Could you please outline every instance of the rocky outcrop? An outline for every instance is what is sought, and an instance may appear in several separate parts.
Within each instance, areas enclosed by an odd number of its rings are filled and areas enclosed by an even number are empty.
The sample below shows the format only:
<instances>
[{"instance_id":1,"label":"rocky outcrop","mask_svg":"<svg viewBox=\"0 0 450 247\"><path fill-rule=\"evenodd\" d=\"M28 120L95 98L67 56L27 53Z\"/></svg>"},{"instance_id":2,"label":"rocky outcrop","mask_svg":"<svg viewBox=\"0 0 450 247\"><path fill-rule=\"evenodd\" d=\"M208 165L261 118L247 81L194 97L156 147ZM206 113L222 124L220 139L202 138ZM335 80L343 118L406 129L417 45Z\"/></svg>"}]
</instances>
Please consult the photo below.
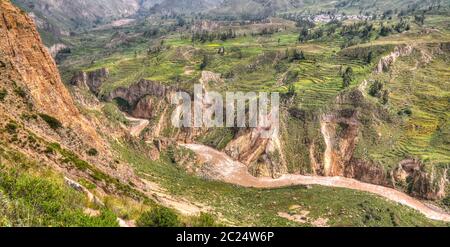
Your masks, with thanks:
<instances>
[{"instance_id":1,"label":"rocky outcrop","mask_svg":"<svg viewBox=\"0 0 450 247\"><path fill-rule=\"evenodd\" d=\"M159 112L161 112L164 107L164 105L167 105L167 102L163 101L151 96L146 96L137 102L136 106L133 109L131 113L132 116L138 118L149 119L153 119L157 116Z\"/></svg>"},{"instance_id":2,"label":"rocky outcrop","mask_svg":"<svg viewBox=\"0 0 450 247\"><path fill-rule=\"evenodd\" d=\"M407 56L411 54L413 51L413 47L408 45L404 46L399 46L395 47L394 51L392 52L388 55L382 58L381 59L377 65L375 69L375 73L378 74L389 71L391 67L399 57Z\"/></svg>"},{"instance_id":3,"label":"rocky outcrop","mask_svg":"<svg viewBox=\"0 0 450 247\"><path fill-rule=\"evenodd\" d=\"M249 171L255 176L270 177L279 177L288 171L280 140L277 131L273 131L270 126L269 128L262 128L244 129L240 131L235 139L234 139L226 146L225 151L232 158L241 162L249 167Z\"/></svg>"},{"instance_id":4,"label":"rocky outcrop","mask_svg":"<svg viewBox=\"0 0 450 247\"><path fill-rule=\"evenodd\" d=\"M108 69L104 68L100 69L86 72L84 71L77 72L72 78L70 82L70 84L80 87L84 87L89 89L89 90L97 95L100 91L100 89L104 81L108 78L109 74L109 73Z\"/></svg>"},{"instance_id":5,"label":"rocky outcrop","mask_svg":"<svg viewBox=\"0 0 450 247\"><path fill-rule=\"evenodd\" d=\"M392 186L388 181L386 173L384 169L381 165L373 163L374 162L365 161L353 158L352 158L349 163L345 166L344 171L344 176L349 178L353 178L363 182L391 187Z\"/></svg>"},{"instance_id":6,"label":"rocky outcrop","mask_svg":"<svg viewBox=\"0 0 450 247\"><path fill-rule=\"evenodd\" d=\"M357 112L351 109L347 110L344 109L334 113L323 115L321 122L321 132L325 141L326 147L324 155L323 175L328 176L344 176L346 166L351 160L353 156L353 153L356 147L359 128L359 123L356 116Z\"/></svg>"},{"instance_id":7,"label":"rocky outcrop","mask_svg":"<svg viewBox=\"0 0 450 247\"><path fill-rule=\"evenodd\" d=\"M422 198L429 200L436 200L443 199L446 195L446 187L448 183L448 179L446 177L447 170L444 170L440 175L435 169L429 173L424 172L420 171L415 171L413 175L412 174L412 179L410 193L414 196Z\"/></svg>"},{"instance_id":8,"label":"rocky outcrop","mask_svg":"<svg viewBox=\"0 0 450 247\"><path fill-rule=\"evenodd\" d=\"M210 83L211 84L223 83L223 81L221 78L221 74L219 74L209 71L202 71L201 77L199 81L206 89Z\"/></svg>"},{"instance_id":9,"label":"rocky outcrop","mask_svg":"<svg viewBox=\"0 0 450 247\"><path fill-rule=\"evenodd\" d=\"M49 47L48 49L53 58L55 58L59 52L64 50L68 48L67 46L61 43L56 43L58 44L55 44Z\"/></svg>"},{"instance_id":10,"label":"rocky outcrop","mask_svg":"<svg viewBox=\"0 0 450 247\"><path fill-rule=\"evenodd\" d=\"M171 93L175 92L175 88L171 86L167 86L157 82L142 79L137 83L132 85L127 88L123 87L120 87L114 90L107 96L106 96L105 100L110 101L117 98L120 98L128 102L129 105L134 106L143 98L146 96L153 96L161 98L167 98L169 103Z\"/></svg>"},{"instance_id":11,"label":"rocky outcrop","mask_svg":"<svg viewBox=\"0 0 450 247\"><path fill-rule=\"evenodd\" d=\"M402 184L407 185L410 193L414 196L422 198L429 200L436 200L444 198L446 195L446 187L448 183L447 174L447 169L440 169L442 170L433 169L429 172L425 172L425 166L419 160L413 159L407 159L400 162L396 168L391 172L393 174L391 176L394 184Z\"/></svg>"}]
</instances>

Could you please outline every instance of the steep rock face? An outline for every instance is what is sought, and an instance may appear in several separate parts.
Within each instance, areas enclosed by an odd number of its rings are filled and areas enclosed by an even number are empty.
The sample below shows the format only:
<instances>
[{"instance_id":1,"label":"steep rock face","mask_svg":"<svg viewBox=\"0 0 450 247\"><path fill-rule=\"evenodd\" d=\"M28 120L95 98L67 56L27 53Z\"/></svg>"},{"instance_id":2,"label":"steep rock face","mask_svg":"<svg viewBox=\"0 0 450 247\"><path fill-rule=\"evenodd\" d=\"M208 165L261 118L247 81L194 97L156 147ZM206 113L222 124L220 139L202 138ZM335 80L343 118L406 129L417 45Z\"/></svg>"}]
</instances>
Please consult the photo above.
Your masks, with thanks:
<instances>
[{"instance_id":1,"label":"steep rock face","mask_svg":"<svg viewBox=\"0 0 450 247\"><path fill-rule=\"evenodd\" d=\"M282 148L281 140L279 139L278 132L272 130L272 126L268 128L261 128L243 129L238 134L225 148L225 152L233 158L245 164L249 167L249 171L255 176L274 177L274 178L279 177L288 172L284 155Z\"/></svg>"},{"instance_id":2,"label":"steep rock face","mask_svg":"<svg viewBox=\"0 0 450 247\"><path fill-rule=\"evenodd\" d=\"M75 85L79 87L85 87L89 89L93 93L97 94L100 92L100 88L104 81L109 76L109 72L107 68L103 68L96 70L87 72L81 71L75 74L72 78L70 82L73 85Z\"/></svg>"},{"instance_id":3,"label":"steep rock face","mask_svg":"<svg viewBox=\"0 0 450 247\"><path fill-rule=\"evenodd\" d=\"M326 148L324 156L323 174L326 176L343 176L344 174L345 168L352 158L357 143L357 139L359 128L359 123L356 117L356 112L352 110L343 110L336 113L324 115L321 124L321 131L325 140Z\"/></svg>"},{"instance_id":4,"label":"steep rock face","mask_svg":"<svg viewBox=\"0 0 450 247\"><path fill-rule=\"evenodd\" d=\"M440 173L434 169L430 172L425 172L425 166L419 160L413 159L407 159L400 162L396 168L391 172L393 174L391 176L394 184L398 183L405 184L409 184L409 191L412 195L426 199L431 200L436 200L444 198L446 195L446 187L448 183L447 174L447 170L445 169L440 172Z\"/></svg>"},{"instance_id":5,"label":"steep rock face","mask_svg":"<svg viewBox=\"0 0 450 247\"><path fill-rule=\"evenodd\" d=\"M447 170L444 170L440 175L434 170L428 173L420 171L415 171L413 175L412 174L411 194L415 196L423 198L429 200L434 200L443 199L446 195L446 187L448 183L448 180L446 176Z\"/></svg>"},{"instance_id":6,"label":"steep rock face","mask_svg":"<svg viewBox=\"0 0 450 247\"><path fill-rule=\"evenodd\" d=\"M93 127L101 124L94 120L88 121L77 109L69 93L62 83L55 64L47 50L43 45L31 18L7 1L0 1L0 89L8 94L0 101L0 128L3 130L4 126L9 124L14 127L14 131L7 132L0 130L0 141L2 145L2 149L23 155L29 161L49 168L72 178L84 178L96 184L99 191L117 191L118 187L96 177L101 174L113 181L112 177L117 178L124 183L130 179L135 180L135 185L143 185L127 165L115 163L109 147ZM91 149L95 149L97 154L92 156L87 153ZM12 158L12 165L17 165L17 158ZM2 150L0 159L6 157Z\"/></svg>"},{"instance_id":7,"label":"steep rock face","mask_svg":"<svg viewBox=\"0 0 450 247\"><path fill-rule=\"evenodd\" d=\"M151 96L146 96L140 100L139 101L134 108L131 113L132 116L136 118L150 119L154 119L157 115L164 107L164 105L167 105L165 101L158 100Z\"/></svg>"},{"instance_id":8,"label":"steep rock face","mask_svg":"<svg viewBox=\"0 0 450 247\"><path fill-rule=\"evenodd\" d=\"M44 46L31 18L14 6L8 1L0 1L0 41L1 39L0 48L1 59L11 67L8 71L11 77L17 77L17 80L23 82L25 87L31 98L31 104L39 111L55 117L65 125L78 131L93 143L93 145L101 146L97 133L81 115L76 107L69 93L62 82L57 68L54 61L48 51Z\"/></svg>"},{"instance_id":9,"label":"steep rock face","mask_svg":"<svg viewBox=\"0 0 450 247\"><path fill-rule=\"evenodd\" d=\"M0 42L0 50L3 56L8 58L14 70L23 77L37 106L56 116L65 117L78 117L78 112L73 103L68 92L62 83L57 69L55 64L47 50L41 43L41 39L34 26L33 22L30 18L7 1L0 2L0 13L1 17L0 22L0 39L5 42Z\"/></svg>"},{"instance_id":10,"label":"steep rock face","mask_svg":"<svg viewBox=\"0 0 450 247\"><path fill-rule=\"evenodd\" d=\"M345 166L344 173L345 177L353 178L363 182L391 187L392 186L387 179L387 175L385 171L381 165L366 161L356 159L352 158L349 163Z\"/></svg>"}]
</instances>

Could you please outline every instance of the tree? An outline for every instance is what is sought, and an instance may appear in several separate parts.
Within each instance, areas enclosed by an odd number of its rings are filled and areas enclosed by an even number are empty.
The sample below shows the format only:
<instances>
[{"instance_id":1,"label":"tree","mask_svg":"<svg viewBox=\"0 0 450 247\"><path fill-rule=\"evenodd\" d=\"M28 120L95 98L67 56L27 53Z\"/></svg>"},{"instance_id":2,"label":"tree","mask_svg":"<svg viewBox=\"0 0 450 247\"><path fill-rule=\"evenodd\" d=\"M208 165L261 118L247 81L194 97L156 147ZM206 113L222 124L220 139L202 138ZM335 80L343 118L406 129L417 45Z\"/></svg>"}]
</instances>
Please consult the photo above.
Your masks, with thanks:
<instances>
[{"instance_id":1,"label":"tree","mask_svg":"<svg viewBox=\"0 0 450 247\"><path fill-rule=\"evenodd\" d=\"M370 51L367 56L366 62L368 63L366 64L370 64L372 62L373 58L373 53L374 52Z\"/></svg>"},{"instance_id":2,"label":"tree","mask_svg":"<svg viewBox=\"0 0 450 247\"><path fill-rule=\"evenodd\" d=\"M347 67L345 71L342 76L343 80L343 87L345 88L349 87L351 83L353 80L353 71L351 67Z\"/></svg>"},{"instance_id":3,"label":"tree","mask_svg":"<svg viewBox=\"0 0 450 247\"><path fill-rule=\"evenodd\" d=\"M389 27L382 25L381 29L380 30L380 35L383 36L387 36L392 32L392 28L390 27Z\"/></svg>"},{"instance_id":4,"label":"tree","mask_svg":"<svg viewBox=\"0 0 450 247\"><path fill-rule=\"evenodd\" d=\"M308 37L309 33L308 29L304 28L300 31L299 37L299 41L302 43L308 40Z\"/></svg>"},{"instance_id":5,"label":"tree","mask_svg":"<svg viewBox=\"0 0 450 247\"><path fill-rule=\"evenodd\" d=\"M199 67L200 67L200 70L203 70L207 67L208 63L208 57L205 55L204 55L201 63Z\"/></svg>"},{"instance_id":6,"label":"tree","mask_svg":"<svg viewBox=\"0 0 450 247\"><path fill-rule=\"evenodd\" d=\"M389 102L389 92L388 90L384 90L382 97L382 104L385 105Z\"/></svg>"},{"instance_id":7,"label":"tree","mask_svg":"<svg viewBox=\"0 0 450 247\"><path fill-rule=\"evenodd\" d=\"M380 98L382 95L383 83L382 83L377 80L370 86L368 94L374 97Z\"/></svg>"}]
</instances>

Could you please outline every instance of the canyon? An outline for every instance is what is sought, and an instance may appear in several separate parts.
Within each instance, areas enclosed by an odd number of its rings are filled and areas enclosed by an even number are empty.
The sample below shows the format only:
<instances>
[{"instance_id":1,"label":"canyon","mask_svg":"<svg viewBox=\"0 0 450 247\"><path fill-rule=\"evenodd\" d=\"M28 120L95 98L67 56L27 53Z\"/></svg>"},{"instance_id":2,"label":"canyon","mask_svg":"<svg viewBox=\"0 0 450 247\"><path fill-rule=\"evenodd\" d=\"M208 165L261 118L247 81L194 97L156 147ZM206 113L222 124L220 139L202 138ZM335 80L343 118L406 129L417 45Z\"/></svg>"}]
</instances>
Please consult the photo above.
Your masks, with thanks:
<instances>
[{"instance_id":1,"label":"canyon","mask_svg":"<svg viewBox=\"0 0 450 247\"><path fill-rule=\"evenodd\" d=\"M441 225L450 222L448 211L448 100L447 65L450 49L445 22L438 18L442 10L431 8L430 23L421 24L407 18L392 17L389 23L385 19L344 17L321 24L305 23L297 16L283 12L286 6L276 1L272 12L264 11L262 19L247 20L246 9L237 20L213 19L208 15L221 16L217 7L241 6L236 2L201 1L197 9L205 14L198 20L190 18L191 2L116 0L107 8L103 8L104 2L76 1L67 8L49 1L45 4L20 1L24 12L8 1L0 2L0 136L0 213L0 224L18 225L10 204L23 200L10 191L21 185L8 185L24 177L63 191L79 199L70 201L68 196L54 196L52 203L67 203L71 212L91 224L139 226L147 213L167 209L184 225L202 224L205 216L227 225L325 226L330 225ZM277 92L280 96L280 125L276 132L274 123L264 127L189 128L172 125L173 116L182 116L181 106L172 104L172 96L179 91L193 96L193 88L199 82L204 92ZM69 225L65 219L47 212L33 212L38 216L25 224ZM341 37L332 41L327 37L314 38L320 31ZM305 24L309 30L304 41L300 40L299 31ZM386 37L378 33L383 25L393 25ZM211 113L213 102L203 101L200 108ZM367 38L346 39L365 30L370 34ZM77 10L91 7L90 11L80 14ZM407 21L409 30L401 30ZM253 110L247 104L245 112Z\"/></svg>"}]
</instances>

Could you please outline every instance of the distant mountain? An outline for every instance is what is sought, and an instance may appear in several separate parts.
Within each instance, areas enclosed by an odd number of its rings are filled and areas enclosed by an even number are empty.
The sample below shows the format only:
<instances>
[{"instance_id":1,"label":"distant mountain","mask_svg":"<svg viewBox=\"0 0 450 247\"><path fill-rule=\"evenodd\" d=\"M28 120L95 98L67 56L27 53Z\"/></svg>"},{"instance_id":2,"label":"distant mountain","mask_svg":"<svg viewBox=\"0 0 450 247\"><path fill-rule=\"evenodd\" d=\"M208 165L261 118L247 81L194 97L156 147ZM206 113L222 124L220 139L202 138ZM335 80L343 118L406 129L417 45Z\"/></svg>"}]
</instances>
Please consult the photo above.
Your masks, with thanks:
<instances>
[{"instance_id":1,"label":"distant mountain","mask_svg":"<svg viewBox=\"0 0 450 247\"><path fill-rule=\"evenodd\" d=\"M141 12L147 11L151 14L189 14L203 12L213 9L219 6L222 0L159 0L159 3L154 4L151 8L147 8L145 2L149 2L144 0L144 4L142 5ZM151 2L158 2L158 0L148 0Z\"/></svg>"},{"instance_id":2,"label":"distant mountain","mask_svg":"<svg viewBox=\"0 0 450 247\"><path fill-rule=\"evenodd\" d=\"M31 14L40 30L50 33L49 37L53 37L57 34L66 34L70 31L93 27L93 26L122 18L141 16L181 14L187 15L198 13L203 13L213 18L259 18L281 13L310 14L329 11L337 13L356 14L363 14L367 12L374 12L381 13L388 10L396 11L422 5L438 4L448 6L450 1L440 0L58 0L12 0L16 4ZM43 34L45 43L56 43L49 42L47 37Z\"/></svg>"},{"instance_id":3,"label":"distant mountain","mask_svg":"<svg viewBox=\"0 0 450 247\"><path fill-rule=\"evenodd\" d=\"M14 0L15 3L24 9L35 14L37 17L44 18L52 24L57 25L65 29L77 28L83 26L87 26L105 21L110 19L114 19L128 16L134 14L140 7L140 0L61 0L57 1L51 0L41 0L37 1L33 0Z\"/></svg>"}]
</instances>

